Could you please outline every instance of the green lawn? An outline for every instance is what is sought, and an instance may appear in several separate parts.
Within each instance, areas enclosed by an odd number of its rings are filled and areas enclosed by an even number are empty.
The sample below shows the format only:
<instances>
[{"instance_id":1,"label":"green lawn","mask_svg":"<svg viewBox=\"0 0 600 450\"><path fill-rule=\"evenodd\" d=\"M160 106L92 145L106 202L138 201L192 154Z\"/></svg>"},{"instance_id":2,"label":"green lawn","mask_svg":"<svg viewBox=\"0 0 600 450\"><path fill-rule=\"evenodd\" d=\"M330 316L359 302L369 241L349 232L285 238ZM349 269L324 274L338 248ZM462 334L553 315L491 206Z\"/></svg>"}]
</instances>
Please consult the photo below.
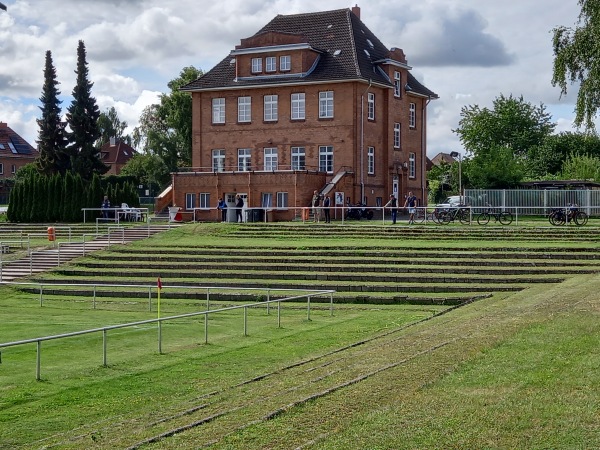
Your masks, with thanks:
<instances>
[{"instance_id":1,"label":"green lawn","mask_svg":"<svg viewBox=\"0 0 600 450\"><path fill-rule=\"evenodd\" d=\"M165 448L279 449L300 448L331 449L600 449L600 295L599 274L572 275L562 283L535 285L516 293L504 292L450 310L442 306L336 304L332 317L327 303L312 305L310 322L303 302L283 306L279 329L276 309L250 308L245 337L242 310L226 312L209 319L209 344L204 343L204 318L178 319L162 327L162 355L157 352L157 326L152 324L107 332L108 367L102 367L102 335L97 334L42 343L41 381L35 381L35 343L2 350L0 368L0 448L58 448L62 449ZM153 318L157 311L146 311L142 302L113 299L92 309L90 301L69 297L49 299L41 308L38 295L19 292L0 286L0 343ZM232 241L230 235L220 237L223 227L195 224L131 245L138 248L199 245L251 247L257 240ZM384 241L369 239L344 242L290 238L287 242L275 241L272 246L310 247L336 244L353 248L368 246L440 246L436 240ZM524 243L464 240L448 244L457 248L496 246L517 249ZM202 309L204 302L164 302L163 315ZM569 248L573 244L554 242L547 247ZM524 246L544 248L544 242L528 243Z\"/></svg>"}]
</instances>

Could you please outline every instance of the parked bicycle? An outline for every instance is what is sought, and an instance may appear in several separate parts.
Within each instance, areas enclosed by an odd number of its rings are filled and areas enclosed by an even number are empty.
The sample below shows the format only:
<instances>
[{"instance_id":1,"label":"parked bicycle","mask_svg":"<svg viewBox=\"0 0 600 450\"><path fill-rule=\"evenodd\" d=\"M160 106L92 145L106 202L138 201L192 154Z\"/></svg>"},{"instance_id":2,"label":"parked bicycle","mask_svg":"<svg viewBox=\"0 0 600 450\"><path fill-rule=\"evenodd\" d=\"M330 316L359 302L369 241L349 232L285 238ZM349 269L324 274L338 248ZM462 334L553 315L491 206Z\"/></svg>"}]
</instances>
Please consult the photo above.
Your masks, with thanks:
<instances>
[{"instance_id":1,"label":"parked bicycle","mask_svg":"<svg viewBox=\"0 0 600 450\"><path fill-rule=\"evenodd\" d=\"M465 225L470 224L471 220L471 216L470 209L465 207L458 207L456 208L451 208L447 210L438 211L437 214L436 221L441 224L448 224L456 220L460 221L460 223Z\"/></svg>"},{"instance_id":2,"label":"parked bicycle","mask_svg":"<svg viewBox=\"0 0 600 450\"><path fill-rule=\"evenodd\" d=\"M578 226L582 226L588 223L588 215L584 212L579 210L577 204L569 204L564 208L552 208L548 216L549 222L553 225L557 226L564 225L570 223L574 223Z\"/></svg>"},{"instance_id":3,"label":"parked bicycle","mask_svg":"<svg viewBox=\"0 0 600 450\"><path fill-rule=\"evenodd\" d=\"M488 208L487 210L479 214L477 218L478 225L487 225L490 221L491 218L493 218L495 222L498 222L503 225L507 225L511 224L513 220L513 216L510 212L506 211L497 210L493 208L490 204L487 204Z\"/></svg>"}]
</instances>

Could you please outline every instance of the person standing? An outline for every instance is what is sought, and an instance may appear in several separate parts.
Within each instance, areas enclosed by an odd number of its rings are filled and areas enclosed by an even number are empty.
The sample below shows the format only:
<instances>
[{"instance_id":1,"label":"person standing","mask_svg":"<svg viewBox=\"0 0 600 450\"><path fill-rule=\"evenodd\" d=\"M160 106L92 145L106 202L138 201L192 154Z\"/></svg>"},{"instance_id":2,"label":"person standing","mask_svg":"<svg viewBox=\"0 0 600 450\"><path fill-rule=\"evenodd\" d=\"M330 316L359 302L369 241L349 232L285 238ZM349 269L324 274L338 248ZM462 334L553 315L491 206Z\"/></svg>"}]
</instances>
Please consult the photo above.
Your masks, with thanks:
<instances>
[{"instance_id":1,"label":"person standing","mask_svg":"<svg viewBox=\"0 0 600 450\"><path fill-rule=\"evenodd\" d=\"M236 195L236 205L235 203L236 209L236 222L240 223L243 222L242 215L242 209L244 205L244 202L240 195L238 195L240 194Z\"/></svg>"},{"instance_id":2,"label":"person standing","mask_svg":"<svg viewBox=\"0 0 600 450\"><path fill-rule=\"evenodd\" d=\"M325 196L323 200L323 208L325 221L326 223L330 223L330 198L329 196Z\"/></svg>"},{"instance_id":3,"label":"person standing","mask_svg":"<svg viewBox=\"0 0 600 450\"><path fill-rule=\"evenodd\" d=\"M111 206L108 196L105 195L103 201L101 205L103 217L103 219L108 219L109 217L109 209Z\"/></svg>"},{"instance_id":4,"label":"person standing","mask_svg":"<svg viewBox=\"0 0 600 450\"><path fill-rule=\"evenodd\" d=\"M320 220L320 207L319 209L320 201L320 196L317 190L314 190L314 192L311 203L313 211L313 221L318 223Z\"/></svg>"},{"instance_id":5,"label":"person standing","mask_svg":"<svg viewBox=\"0 0 600 450\"><path fill-rule=\"evenodd\" d=\"M217 207L221 212L221 222L226 222L227 220L227 204L224 198L219 198L218 207Z\"/></svg>"},{"instance_id":6,"label":"person standing","mask_svg":"<svg viewBox=\"0 0 600 450\"><path fill-rule=\"evenodd\" d=\"M384 206L384 208L390 208L391 212L392 224L396 224L397 218L397 201L396 197L392 194L391 193L389 200Z\"/></svg>"},{"instance_id":7,"label":"person standing","mask_svg":"<svg viewBox=\"0 0 600 450\"><path fill-rule=\"evenodd\" d=\"M416 212L416 204L417 198L413 194L411 190L405 200L404 208L408 208L409 217L409 221L408 224L414 224L414 216Z\"/></svg>"}]
</instances>

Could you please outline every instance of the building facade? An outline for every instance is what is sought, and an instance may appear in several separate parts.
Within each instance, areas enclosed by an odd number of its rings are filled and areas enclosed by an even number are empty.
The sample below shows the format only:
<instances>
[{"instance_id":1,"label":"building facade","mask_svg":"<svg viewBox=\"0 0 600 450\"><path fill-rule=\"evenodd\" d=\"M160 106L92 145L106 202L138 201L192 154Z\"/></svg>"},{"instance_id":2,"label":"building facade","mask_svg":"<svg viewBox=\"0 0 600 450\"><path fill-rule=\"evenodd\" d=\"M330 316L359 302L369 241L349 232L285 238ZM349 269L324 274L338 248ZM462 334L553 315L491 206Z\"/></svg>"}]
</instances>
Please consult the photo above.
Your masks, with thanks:
<instances>
[{"instance_id":1,"label":"building facade","mask_svg":"<svg viewBox=\"0 0 600 450\"><path fill-rule=\"evenodd\" d=\"M214 209L222 196L232 208L238 195L244 199L246 208L260 208L268 212L270 220L289 220L300 216L302 207L310 205L314 190L331 197L333 205L362 202L372 206L382 206L391 193L401 198L410 190L421 199L427 198L425 177L427 104L438 96L416 80L402 50L398 48L387 49L360 19L360 8L291 15L278 15L255 35L244 40L220 63L200 78L182 88L192 94L192 167L173 173L172 188L166 192L163 201L193 212L197 220L220 220L220 214ZM235 213L231 211L230 220L235 220Z\"/></svg>"}]
</instances>

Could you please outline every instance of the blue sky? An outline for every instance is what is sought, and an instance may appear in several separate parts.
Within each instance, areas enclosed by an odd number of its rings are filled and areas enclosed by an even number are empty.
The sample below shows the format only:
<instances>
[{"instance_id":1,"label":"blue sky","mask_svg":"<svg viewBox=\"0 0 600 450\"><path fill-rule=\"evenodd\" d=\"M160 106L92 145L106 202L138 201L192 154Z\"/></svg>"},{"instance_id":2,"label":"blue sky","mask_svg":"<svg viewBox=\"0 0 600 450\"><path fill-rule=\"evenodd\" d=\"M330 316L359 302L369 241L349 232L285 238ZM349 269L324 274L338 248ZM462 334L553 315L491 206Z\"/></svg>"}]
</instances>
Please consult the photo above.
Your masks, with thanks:
<instances>
[{"instance_id":1,"label":"blue sky","mask_svg":"<svg viewBox=\"0 0 600 450\"><path fill-rule=\"evenodd\" d=\"M144 107L155 102L160 93L168 92L167 83L178 76L183 67L192 66L207 71L228 54L241 40L254 34L277 14L290 14L353 7L356 3L343 0L222 0L210 3L194 0L150 0L38 1L2 0L9 10L0 13L0 119L35 146L46 49L52 52L63 101L63 114L70 102L75 76L77 42L82 38L86 46L93 93L102 111L114 106L122 119L134 128ZM576 87L571 87L567 96L561 99L559 89L551 85L553 57L551 43L551 30L558 25L575 26L579 10L577 0L507 0L500 2L473 0L449 0L397 1L370 0L361 5L361 20L389 47L402 47L415 76L441 97L430 104L428 123L428 153L431 158L439 152L463 151L452 129L457 128L461 107L468 105L489 106L499 94L519 96L536 105L543 103L557 124L557 131L571 131Z\"/></svg>"}]
</instances>

